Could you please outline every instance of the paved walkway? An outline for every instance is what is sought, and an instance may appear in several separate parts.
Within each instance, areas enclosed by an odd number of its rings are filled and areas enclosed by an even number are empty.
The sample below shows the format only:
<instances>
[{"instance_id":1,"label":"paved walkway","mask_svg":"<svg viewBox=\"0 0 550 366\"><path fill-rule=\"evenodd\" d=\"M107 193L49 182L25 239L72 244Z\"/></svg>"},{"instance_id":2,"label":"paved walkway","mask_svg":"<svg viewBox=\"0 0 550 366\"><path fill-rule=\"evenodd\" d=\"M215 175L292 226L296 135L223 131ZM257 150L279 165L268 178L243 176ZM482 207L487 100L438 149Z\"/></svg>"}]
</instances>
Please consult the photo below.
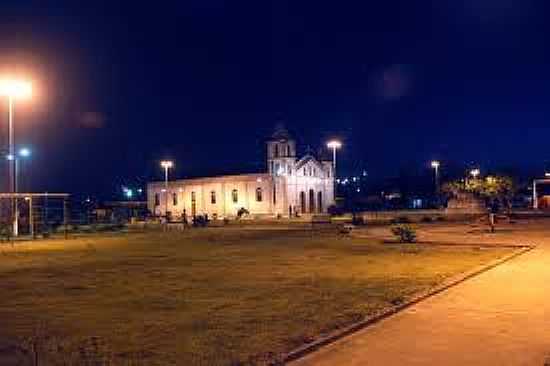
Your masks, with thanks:
<instances>
[{"instance_id":1,"label":"paved walkway","mask_svg":"<svg viewBox=\"0 0 550 366\"><path fill-rule=\"evenodd\" d=\"M539 245L535 249L438 295L413 306L395 315L294 362L291 366L325 366L380 365L384 366L401 365L545 365L546 360L550 366L550 221L532 224L511 225L506 233L492 237L486 236L481 241L532 243Z\"/></svg>"}]
</instances>

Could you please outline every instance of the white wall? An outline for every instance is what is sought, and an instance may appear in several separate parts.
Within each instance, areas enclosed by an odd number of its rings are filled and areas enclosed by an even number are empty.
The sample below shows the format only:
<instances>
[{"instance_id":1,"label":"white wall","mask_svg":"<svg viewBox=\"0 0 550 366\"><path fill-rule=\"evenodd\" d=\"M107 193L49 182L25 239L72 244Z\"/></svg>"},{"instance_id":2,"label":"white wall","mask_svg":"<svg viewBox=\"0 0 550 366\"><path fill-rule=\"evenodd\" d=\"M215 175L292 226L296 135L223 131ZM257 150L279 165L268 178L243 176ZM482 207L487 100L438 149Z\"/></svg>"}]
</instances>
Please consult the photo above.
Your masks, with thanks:
<instances>
[{"instance_id":1,"label":"white wall","mask_svg":"<svg viewBox=\"0 0 550 366\"><path fill-rule=\"evenodd\" d=\"M215 213L218 217L235 216L240 208L244 207L252 214L265 215L273 213L272 204L272 178L266 174L253 174L249 175L227 176L222 177L182 180L169 182L168 195L168 209L174 217L182 216L184 209L188 217L192 217L192 194L195 194L196 215L207 214L212 217ZM148 207L155 215L163 215L165 211L165 202L164 183L156 182L148 185ZM262 200L257 202L256 193L257 188L262 189ZM160 195L160 205L155 206L155 193ZM173 205L172 193L177 193L177 205ZM211 192L215 192L216 201L213 205L211 200ZM233 190L237 191L237 202L233 201Z\"/></svg>"}]
</instances>

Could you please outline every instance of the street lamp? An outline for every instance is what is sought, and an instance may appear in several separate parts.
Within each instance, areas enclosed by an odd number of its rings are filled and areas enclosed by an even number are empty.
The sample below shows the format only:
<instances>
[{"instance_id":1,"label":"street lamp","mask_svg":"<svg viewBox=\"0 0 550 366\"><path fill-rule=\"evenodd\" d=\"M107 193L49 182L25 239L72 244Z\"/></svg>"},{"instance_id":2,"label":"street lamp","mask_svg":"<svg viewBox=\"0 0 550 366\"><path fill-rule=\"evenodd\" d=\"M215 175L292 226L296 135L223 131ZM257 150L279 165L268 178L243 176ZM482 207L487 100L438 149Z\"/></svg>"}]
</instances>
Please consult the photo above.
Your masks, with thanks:
<instances>
[{"instance_id":1,"label":"street lamp","mask_svg":"<svg viewBox=\"0 0 550 366\"><path fill-rule=\"evenodd\" d=\"M15 193L16 177L16 160L14 146L14 128L13 124L14 110L14 101L17 99L26 99L31 97L32 91L32 87L29 82L12 79L0 79L0 96L8 97L8 150L9 172L9 189L11 193ZM13 230L14 236L17 236L18 228L17 230L16 203L15 197L13 200L14 215L13 222Z\"/></svg>"},{"instance_id":2,"label":"street lamp","mask_svg":"<svg viewBox=\"0 0 550 366\"><path fill-rule=\"evenodd\" d=\"M439 174L440 162L435 160L431 162L431 166L434 170L435 178L434 176L435 182L435 187L436 193L439 193Z\"/></svg>"},{"instance_id":3,"label":"street lamp","mask_svg":"<svg viewBox=\"0 0 550 366\"><path fill-rule=\"evenodd\" d=\"M173 168L174 164L173 162L168 160L163 160L160 164L163 169L164 167L165 173L165 215L167 215L168 209L168 173L169 169Z\"/></svg>"},{"instance_id":4,"label":"street lamp","mask_svg":"<svg viewBox=\"0 0 550 366\"><path fill-rule=\"evenodd\" d=\"M19 186L23 186L20 181L20 175L22 175L22 161L25 159L29 158L31 155L31 151L29 148L25 147L19 150L17 155L15 158L15 193L19 193Z\"/></svg>"},{"instance_id":5,"label":"street lamp","mask_svg":"<svg viewBox=\"0 0 550 366\"><path fill-rule=\"evenodd\" d=\"M480 175L480 169L476 168L470 171L470 175L475 179Z\"/></svg>"},{"instance_id":6,"label":"street lamp","mask_svg":"<svg viewBox=\"0 0 550 366\"><path fill-rule=\"evenodd\" d=\"M334 174L332 175L336 176L336 150L341 148L342 147L342 143L340 141L336 140L332 140L327 143L327 147L330 149L332 149L333 155L333 166Z\"/></svg>"},{"instance_id":7,"label":"street lamp","mask_svg":"<svg viewBox=\"0 0 550 366\"><path fill-rule=\"evenodd\" d=\"M327 148L332 149L333 155L333 176L334 180L333 191L334 199L336 199L336 179L335 181L336 175L336 150L341 148L342 147L342 143L340 141L336 140L330 140L327 144Z\"/></svg>"},{"instance_id":8,"label":"street lamp","mask_svg":"<svg viewBox=\"0 0 550 366\"><path fill-rule=\"evenodd\" d=\"M6 158L10 163L14 165L14 190L13 188L14 193L18 193L19 191L20 177L19 179L20 170L22 170L21 164L23 159L30 157L31 151L27 148L23 148L19 150L17 155L8 154ZM14 208L13 235L18 236L19 209L16 198L14 198Z\"/></svg>"}]
</instances>

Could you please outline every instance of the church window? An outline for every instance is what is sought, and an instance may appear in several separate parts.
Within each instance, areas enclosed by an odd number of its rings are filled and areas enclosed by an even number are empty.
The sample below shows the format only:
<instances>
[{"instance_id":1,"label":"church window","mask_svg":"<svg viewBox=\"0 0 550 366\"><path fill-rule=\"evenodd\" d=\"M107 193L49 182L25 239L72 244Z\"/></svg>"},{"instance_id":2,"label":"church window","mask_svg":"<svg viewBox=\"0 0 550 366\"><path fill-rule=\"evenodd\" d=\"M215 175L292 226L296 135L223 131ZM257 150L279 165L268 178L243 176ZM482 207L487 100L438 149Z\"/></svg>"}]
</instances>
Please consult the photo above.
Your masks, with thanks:
<instances>
[{"instance_id":1,"label":"church window","mask_svg":"<svg viewBox=\"0 0 550 366\"><path fill-rule=\"evenodd\" d=\"M306 172L306 168L304 167L303 171L303 175L306 176L307 175Z\"/></svg>"},{"instance_id":2,"label":"church window","mask_svg":"<svg viewBox=\"0 0 550 366\"><path fill-rule=\"evenodd\" d=\"M156 193L154 197L155 202L155 206L160 206L160 197L158 193Z\"/></svg>"},{"instance_id":3,"label":"church window","mask_svg":"<svg viewBox=\"0 0 550 366\"><path fill-rule=\"evenodd\" d=\"M232 201L235 203L239 202L238 201L238 192L235 188L233 191L232 189Z\"/></svg>"},{"instance_id":4,"label":"church window","mask_svg":"<svg viewBox=\"0 0 550 366\"><path fill-rule=\"evenodd\" d=\"M278 144L275 144L274 149L274 156L277 157L279 156L279 148Z\"/></svg>"},{"instance_id":5,"label":"church window","mask_svg":"<svg viewBox=\"0 0 550 366\"><path fill-rule=\"evenodd\" d=\"M317 176L317 172L315 167L313 170L313 176Z\"/></svg>"},{"instance_id":6,"label":"church window","mask_svg":"<svg viewBox=\"0 0 550 366\"><path fill-rule=\"evenodd\" d=\"M216 204L216 193L215 191L211 191L210 196L211 200L211 204Z\"/></svg>"},{"instance_id":7,"label":"church window","mask_svg":"<svg viewBox=\"0 0 550 366\"><path fill-rule=\"evenodd\" d=\"M256 201L258 202L262 202L262 188L258 187L256 190Z\"/></svg>"},{"instance_id":8,"label":"church window","mask_svg":"<svg viewBox=\"0 0 550 366\"><path fill-rule=\"evenodd\" d=\"M173 206L177 206L178 204L178 200L177 193L173 193L172 196Z\"/></svg>"},{"instance_id":9,"label":"church window","mask_svg":"<svg viewBox=\"0 0 550 366\"><path fill-rule=\"evenodd\" d=\"M287 155L286 153L287 157L290 157L291 156L290 147L291 146L287 145Z\"/></svg>"}]
</instances>

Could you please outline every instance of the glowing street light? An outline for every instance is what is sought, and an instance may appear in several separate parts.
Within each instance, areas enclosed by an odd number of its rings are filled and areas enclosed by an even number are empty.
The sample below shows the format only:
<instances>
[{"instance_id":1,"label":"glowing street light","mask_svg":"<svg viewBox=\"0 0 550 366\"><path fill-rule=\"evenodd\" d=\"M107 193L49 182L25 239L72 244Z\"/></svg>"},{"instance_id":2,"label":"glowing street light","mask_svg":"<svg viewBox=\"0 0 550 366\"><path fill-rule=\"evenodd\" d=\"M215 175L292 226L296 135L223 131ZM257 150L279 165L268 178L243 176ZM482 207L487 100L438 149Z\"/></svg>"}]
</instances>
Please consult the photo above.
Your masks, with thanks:
<instances>
[{"instance_id":1,"label":"glowing street light","mask_svg":"<svg viewBox=\"0 0 550 366\"><path fill-rule=\"evenodd\" d=\"M480 169L476 168L470 171L470 175L475 179L480 175Z\"/></svg>"},{"instance_id":2,"label":"glowing street light","mask_svg":"<svg viewBox=\"0 0 550 366\"><path fill-rule=\"evenodd\" d=\"M30 82L22 81L23 80L8 79L0 79L0 95L9 97L17 99L21 99L30 98L32 94L32 86Z\"/></svg>"},{"instance_id":3,"label":"glowing street light","mask_svg":"<svg viewBox=\"0 0 550 366\"><path fill-rule=\"evenodd\" d=\"M163 169L164 167L165 173L165 215L167 214L168 210L168 173L169 169L173 168L174 164L172 161L168 160L163 160L160 164Z\"/></svg>"},{"instance_id":4,"label":"glowing street light","mask_svg":"<svg viewBox=\"0 0 550 366\"><path fill-rule=\"evenodd\" d=\"M31 153L30 149L26 148L21 148L19 151L19 155L22 157L28 157L32 154Z\"/></svg>"}]
</instances>

